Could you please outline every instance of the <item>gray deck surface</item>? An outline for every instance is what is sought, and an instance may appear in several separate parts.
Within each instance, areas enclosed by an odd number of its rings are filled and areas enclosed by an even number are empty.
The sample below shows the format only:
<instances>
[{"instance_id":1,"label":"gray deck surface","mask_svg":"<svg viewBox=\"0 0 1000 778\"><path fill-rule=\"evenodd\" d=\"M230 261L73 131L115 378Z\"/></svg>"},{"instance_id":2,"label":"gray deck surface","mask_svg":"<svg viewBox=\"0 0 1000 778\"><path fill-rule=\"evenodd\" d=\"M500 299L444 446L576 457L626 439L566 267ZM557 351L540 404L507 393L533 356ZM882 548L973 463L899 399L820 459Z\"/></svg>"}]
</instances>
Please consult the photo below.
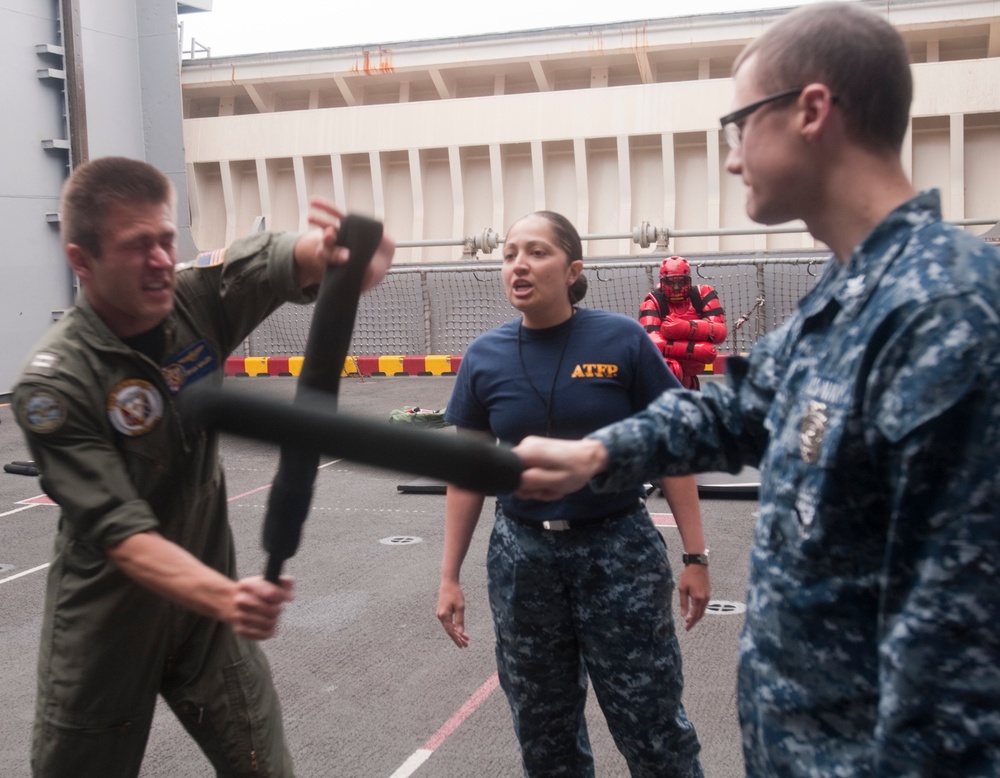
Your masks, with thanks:
<instances>
[{"instance_id":1,"label":"gray deck surface","mask_svg":"<svg viewBox=\"0 0 1000 778\"><path fill-rule=\"evenodd\" d=\"M285 568L296 580L297 599L287 608L279 635L265 644L282 700L288 736L299 776L461 778L521 775L508 707L500 689L472 698L495 674L492 628L485 588L485 558L494 502L489 498L462 573L472 645L463 652L453 646L434 617L443 531L444 496L402 493L396 488L417 476L324 459L300 550ZM680 633L686 683L684 703L701 737L705 775L711 778L734 778L743 774L735 701L735 664L750 540L758 505L752 498L702 498L702 512L712 563L713 600L721 601L721 614L707 615L691 633ZM42 505L22 509L22 502L41 495L37 478L0 472L0 757L0 775L28 776L29 740L33 714L35 663L46 570L13 577L47 563L58 509ZM242 575L263 569L260 529L279 454L275 447L227 437L223 446L230 499L230 510ZM454 377L344 378L340 408L387 421L390 410L410 405L445 407ZM158 708L141 775L145 778L180 778L212 775L209 765L162 702ZM592 694L587 715L599 776L628 776ZM0 406L0 461L30 460L8 405ZM294 378L239 378L242 387L291 399ZM676 528L662 527L677 572L681 551ZM417 769L399 769L421 747L433 752ZM658 491L648 499L651 513L669 511ZM457 714L468 715L455 729L444 726ZM449 428L429 434L454 434Z\"/></svg>"}]
</instances>

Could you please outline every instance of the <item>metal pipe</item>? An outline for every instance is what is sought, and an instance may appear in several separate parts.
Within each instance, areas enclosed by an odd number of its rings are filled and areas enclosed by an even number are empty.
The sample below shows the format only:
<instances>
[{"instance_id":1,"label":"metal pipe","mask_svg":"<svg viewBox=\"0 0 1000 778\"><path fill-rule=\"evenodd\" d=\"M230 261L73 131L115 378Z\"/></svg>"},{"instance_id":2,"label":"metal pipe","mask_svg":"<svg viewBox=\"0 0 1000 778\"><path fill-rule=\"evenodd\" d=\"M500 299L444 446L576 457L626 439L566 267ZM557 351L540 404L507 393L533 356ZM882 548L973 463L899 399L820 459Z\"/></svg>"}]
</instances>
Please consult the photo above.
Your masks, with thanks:
<instances>
[{"instance_id":1,"label":"metal pipe","mask_svg":"<svg viewBox=\"0 0 1000 778\"><path fill-rule=\"evenodd\" d=\"M754 235L808 233L806 227L790 226L777 227L755 227L721 228L698 230L671 230L667 232L670 238L715 237ZM466 247L471 241L476 249L480 248L475 243L477 237L490 233L496 235L497 245L502 245L506 237L497 235L491 228L487 228L479 234L460 239L396 241L397 248L414 248L452 246ZM638 243L635 237L643 234L642 227L638 227L627 233L612 233L584 234L580 236L582 241L615 240L625 239ZM947 220L951 224L958 226L977 226L997 224L1000 218L979 218L977 219ZM658 232L659 228L652 228Z\"/></svg>"},{"instance_id":2,"label":"metal pipe","mask_svg":"<svg viewBox=\"0 0 1000 778\"><path fill-rule=\"evenodd\" d=\"M81 32L79 0L61 0L61 16L64 54L66 115L70 146L70 170L89 160L89 155Z\"/></svg>"}]
</instances>

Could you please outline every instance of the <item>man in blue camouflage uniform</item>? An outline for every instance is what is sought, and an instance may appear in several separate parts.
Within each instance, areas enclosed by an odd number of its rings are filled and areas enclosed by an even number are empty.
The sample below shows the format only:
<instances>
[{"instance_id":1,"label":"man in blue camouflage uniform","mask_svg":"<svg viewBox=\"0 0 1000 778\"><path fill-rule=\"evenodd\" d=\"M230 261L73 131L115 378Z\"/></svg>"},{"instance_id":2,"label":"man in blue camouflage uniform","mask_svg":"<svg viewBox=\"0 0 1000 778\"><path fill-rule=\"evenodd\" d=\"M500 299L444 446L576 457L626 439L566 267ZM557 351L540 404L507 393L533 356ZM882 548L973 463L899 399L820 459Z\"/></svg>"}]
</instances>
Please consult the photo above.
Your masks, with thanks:
<instances>
[{"instance_id":1,"label":"man in blue camouflage uniform","mask_svg":"<svg viewBox=\"0 0 1000 778\"><path fill-rule=\"evenodd\" d=\"M721 120L731 147L726 168L746 182L748 215L766 225L798 218L835 253L824 274L792 318L756 345L748 360L729 360L729 387L711 383L702 393L668 392L641 413L578 442L527 439L516 449L528 466L519 495L550 498L592 477L596 487L610 491L655 475L761 466L760 516L752 549L746 623L740 646L739 706L748 776L997 776L1000 772L1000 488L996 460L1000 444L1000 407L993 396L1000 385L1000 255L980 240L942 222L937 192L915 193L898 161L913 92L904 44L887 22L855 4L835 3L802 7L780 20L735 61L735 112Z\"/></svg>"}]
</instances>

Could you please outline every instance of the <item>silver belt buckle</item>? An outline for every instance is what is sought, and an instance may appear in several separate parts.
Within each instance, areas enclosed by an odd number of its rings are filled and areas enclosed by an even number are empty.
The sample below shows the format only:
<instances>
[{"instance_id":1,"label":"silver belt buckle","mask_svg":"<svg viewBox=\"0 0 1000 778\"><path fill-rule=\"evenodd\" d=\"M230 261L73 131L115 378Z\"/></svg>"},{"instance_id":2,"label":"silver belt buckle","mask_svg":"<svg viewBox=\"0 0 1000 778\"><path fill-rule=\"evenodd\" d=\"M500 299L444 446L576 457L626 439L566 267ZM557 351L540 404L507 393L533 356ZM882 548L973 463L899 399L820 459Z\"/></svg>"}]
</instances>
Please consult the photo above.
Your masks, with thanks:
<instances>
[{"instance_id":1,"label":"silver belt buckle","mask_svg":"<svg viewBox=\"0 0 1000 778\"><path fill-rule=\"evenodd\" d=\"M542 525L545 530L556 531L570 530L570 522L566 520L548 520L542 522Z\"/></svg>"}]
</instances>

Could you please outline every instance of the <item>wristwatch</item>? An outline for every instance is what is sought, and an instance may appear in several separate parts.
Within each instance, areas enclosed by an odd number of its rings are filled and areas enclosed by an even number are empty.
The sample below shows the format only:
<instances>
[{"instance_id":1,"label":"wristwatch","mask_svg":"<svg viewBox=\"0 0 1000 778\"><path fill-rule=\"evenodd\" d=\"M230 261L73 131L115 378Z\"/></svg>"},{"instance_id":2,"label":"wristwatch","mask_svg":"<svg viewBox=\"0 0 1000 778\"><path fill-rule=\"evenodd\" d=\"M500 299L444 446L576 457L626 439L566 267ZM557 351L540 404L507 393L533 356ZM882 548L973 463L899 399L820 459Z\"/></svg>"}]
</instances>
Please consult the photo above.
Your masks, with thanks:
<instances>
[{"instance_id":1,"label":"wristwatch","mask_svg":"<svg viewBox=\"0 0 1000 778\"><path fill-rule=\"evenodd\" d=\"M703 553L690 554L686 553L682 554L682 561L684 565L689 565L694 564L708 566L709 562L708 558L709 552L707 548Z\"/></svg>"}]
</instances>

